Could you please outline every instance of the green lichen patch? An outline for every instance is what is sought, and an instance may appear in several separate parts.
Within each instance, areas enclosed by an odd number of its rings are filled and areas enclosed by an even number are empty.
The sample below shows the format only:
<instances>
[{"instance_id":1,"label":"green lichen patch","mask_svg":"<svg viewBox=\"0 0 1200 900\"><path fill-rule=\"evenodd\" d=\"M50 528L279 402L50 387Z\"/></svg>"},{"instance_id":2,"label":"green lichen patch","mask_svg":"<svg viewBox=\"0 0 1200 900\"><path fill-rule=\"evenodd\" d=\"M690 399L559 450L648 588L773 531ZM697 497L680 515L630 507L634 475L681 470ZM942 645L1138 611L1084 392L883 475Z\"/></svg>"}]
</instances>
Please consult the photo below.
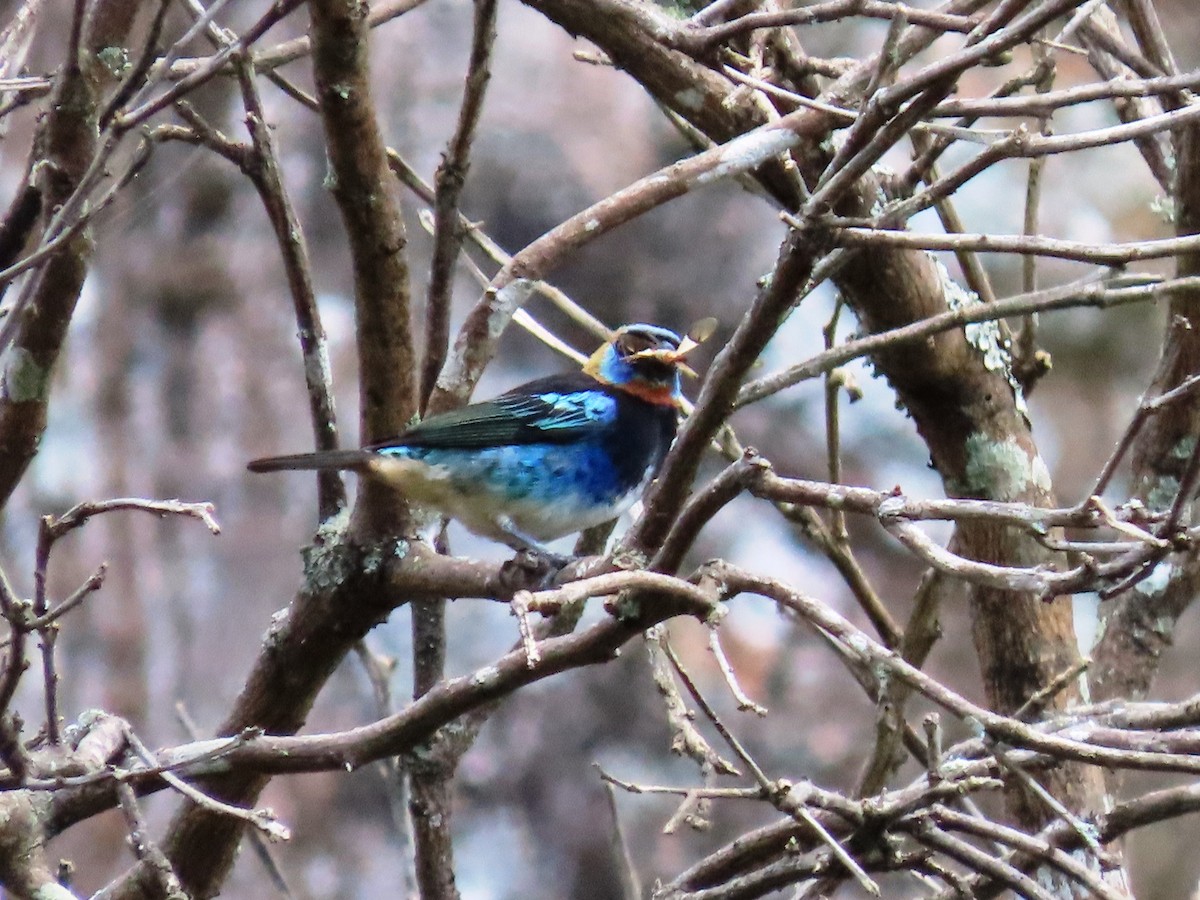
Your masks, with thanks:
<instances>
[{"instance_id":1,"label":"green lichen patch","mask_svg":"<svg viewBox=\"0 0 1200 900\"><path fill-rule=\"evenodd\" d=\"M99 61L113 77L118 78L124 77L129 71L132 65L129 53L126 48L117 46L107 46L97 52L96 56Z\"/></svg>"},{"instance_id":2,"label":"green lichen patch","mask_svg":"<svg viewBox=\"0 0 1200 900\"><path fill-rule=\"evenodd\" d=\"M998 319L964 325L964 332L967 342L980 354L984 368L1004 376L1012 390L1016 407L1021 414L1027 417L1028 411L1022 388L1014 373L1010 338ZM981 302L976 294L965 289L952 278L940 261L935 261L948 308L952 310L968 309L978 306Z\"/></svg>"},{"instance_id":3,"label":"green lichen patch","mask_svg":"<svg viewBox=\"0 0 1200 900\"><path fill-rule=\"evenodd\" d=\"M1197 437L1193 435L1188 435L1179 440L1171 449L1170 454L1173 457L1180 460L1189 460L1195 451L1197 441Z\"/></svg>"},{"instance_id":4,"label":"green lichen patch","mask_svg":"<svg viewBox=\"0 0 1200 900\"><path fill-rule=\"evenodd\" d=\"M3 390L5 397L15 403L30 402L43 402L47 399L51 373L51 368L40 364L30 352L17 346L9 352L7 364L4 368L3 379Z\"/></svg>"},{"instance_id":5,"label":"green lichen patch","mask_svg":"<svg viewBox=\"0 0 1200 900\"><path fill-rule=\"evenodd\" d=\"M951 484L956 493L966 496L1005 501L1025 499L1032 488L1044 493L1051 489L1050 474L1041 457L1036 454L1031 458L1014 437L998 440L981 433L976 433L967 438L965 447L966 463L963 478Z\"/></svg>"},{"instance_id":6,"label":"green lichen patch","mask_svg":"<svg viewBox=\"0 0 1200 900\"><path fill-rule=\"evenodd\" d=\"M345 539L349 521L349 512L345 509L323 521L319 527L312 544L302 551L306 584L310 590L321 593L326 592L345 582L358 569Z\"/></svg>"},{"instance_id":7,"label":"green lichen patch","mask_svg":"<svg viewBox=\"0 0 1200 900\"><path fill-rule=\"evenodd\" d=\"M1152 511L1164 511L1171 508L1180 488L1179 480L1175 476L1167 475L1161 475L1150 480L1145 495L1145 501L1148 508Z\"/></svg>"}]
</instances>

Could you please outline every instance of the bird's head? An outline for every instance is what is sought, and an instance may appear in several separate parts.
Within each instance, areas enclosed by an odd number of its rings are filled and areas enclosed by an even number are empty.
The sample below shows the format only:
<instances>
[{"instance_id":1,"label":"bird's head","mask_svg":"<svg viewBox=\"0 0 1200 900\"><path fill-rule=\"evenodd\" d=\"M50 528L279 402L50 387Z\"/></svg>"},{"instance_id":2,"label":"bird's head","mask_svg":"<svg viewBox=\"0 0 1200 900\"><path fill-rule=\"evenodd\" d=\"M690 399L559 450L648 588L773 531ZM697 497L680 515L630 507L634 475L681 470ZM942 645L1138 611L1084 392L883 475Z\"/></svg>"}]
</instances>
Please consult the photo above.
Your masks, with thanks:
<instances>
[{"instance_id":1,"label":"bird's head","mask_svg":"<svg viewBox=\"0 0 1200 900\"><path fill-rule=\"evenodd\" d=\"M618 329L609 341L595 352L584 367L584 371L602 382L611 384L653 403L664 405L676 405L681 397L679 373L696 374L685 364L685 358L708 333L698 338L690 335L682 338L666 328L645 324L632 324Z\"/></svg>"}]
</instances>

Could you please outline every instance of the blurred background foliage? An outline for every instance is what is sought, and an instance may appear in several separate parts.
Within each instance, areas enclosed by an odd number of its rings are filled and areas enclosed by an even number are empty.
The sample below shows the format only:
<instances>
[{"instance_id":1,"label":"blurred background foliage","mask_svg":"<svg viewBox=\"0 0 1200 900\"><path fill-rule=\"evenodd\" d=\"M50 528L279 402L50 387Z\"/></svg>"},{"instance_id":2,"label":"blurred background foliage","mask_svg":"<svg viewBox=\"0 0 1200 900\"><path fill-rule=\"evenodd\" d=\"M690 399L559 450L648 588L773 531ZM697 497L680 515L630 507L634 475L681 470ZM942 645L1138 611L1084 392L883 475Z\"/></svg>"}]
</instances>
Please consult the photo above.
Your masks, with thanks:
<instances>
[{"instance_id":1,"label":"blurred background foliage","mask_svg":"<svg viewBox=\"0 0 1200 900\"><path fill-rule=\"evenodd\" d=\"M54 559L51 588L70 591L103 559L111 563L106 587L67 622L60 640L63 714L98 706L127 717L152 746L184 740L176 703L208 734L236 695L267 627L301 582L298 552L315 526L315 481L300 474L262 479L243 470L250 457L305 449L312 441L291 303L274 239L254 188L234 167L203 150L169 143L96 226L98 252L54 387L51 424L29 475L3 513L0 553L22 591L29 588L37 517L83 500L129 495L214 501L224 533L215 540L193 522L107 515L73 537ZM640 646L632 644L618 663L525 689L491 720L459 771L456 818L459 884L467 900L619 897L606 798L593 764L625 780L676 784L694 781L694 766L669 754L670 735ZM590 203L690 151L647 96L620 72L572 57L587 48L526 7L501 2L492 82L463 202L464 212L510 253ZM712 314L729 330L775 257L783 226L763 202L726 182L692 193L594 243L556 272L553 281L608 324L650 320L678 329ZM722 636L746 691L771 711L765 719L735 712L695 622L672 623L672 641L763 765L839 789L850 789L871 737L875 711L821 643L762 601L734 603ZM1140 305L1103 313L1087 308L1043 317L1041 336L1055 364L1030 400L1036 435L1063 503L1080 500L1130 414L1158 357L1162 314ZM378 769L277 778L263 799L293 828L294 840L275 851L296 898L401 897L404 857ZM455 121L470 38L469 0L432 0L373 34L375 92L386 139L428 179ZM326 163L317 115L264 85L286 182L303 222L330 344L344 443L357 440L351 278L344 233L325 183ZM1157 188L1129 144L1047 160L1041 230L1048 235L1095 241L1168 237ZM868 365L850 366L864 399L843 411L844 480L928 497L941 491L914 428ZM704 532L694 557L720 555L780 574L859 621L862 617L832 568L779 519L747 514L748 502L730 505ZM770 812L763 804L718 805L708 830L662 834L673 799L620 795L616 804L644 879L674 873ZM786 474L824 479L823 387L811 381L737 414L734 427ZM1193 834L1179 821L1139 833L1130 850L1139 894L1165 899L1188 896L1200 870ZM506 605L472 601L450 605L450 674L460 674L506 650L518 633ZM1019 232L1026 162L1010 160L973 181L955 198L969 230ZM81 890L92 891L128 865L124 825L113 811L59 837L53 850L78 864ZM857 554L889 606L904 617L921 568L870 523L850 522ZM308 729L345 729L378 716L366 678L353 658L324 689ZM928 669L972 699L981 699L965 609L949 606ZM480 397L570 364L514 327L479 388ZM835 299L828 289L805 302L768 350L771 368L818 351ZM878 48L886 22L807 27L802 38L813 55L854 58ZM1186 0L1157 3L1183 70L1200 64L1200 19ZM1196 690L1189 650L1199 637L1193 616L1184 621L1157 693L1172 699ZM244 135L235 84L215 79L189 99L232 137ZM22 174L33 113L11 115L0 151L0 183L9 197ZM403 609L372 636L373 647L396 658L395 696L409 696L408 613ZM60 60L71 5L60 0L54 13L63 29L41 28L27 68L47 72ZM224 892L229 898L267 898L272 890L254 855L246 852ZM411 194L405 204L418 297L430 242ZM1019 257L983 257L1000 295L1020 291ZM959 92L977 96L1029 62L1019 58L1006 67L972 71ZM1064 112L1063 128L1108 124L1111 108L1095 103ZM530 311L589 353L592 340L544 305ZM452 529L453 552L500 559L507 551ZM1078 277L1074 263L1042 261L1042 285ZM460 318L479 295L479 285L463 274L453 307ZM1059 68L1059 87L1090 77L1067 60ZM302 33L303 12L272 31L275 40ZM165 794L146 801L160 822L177 800ZM283 69L301 86L311 83L306 59ZM261 3L230 10L232 27L251 21Z\"/></svg>"}]
</instances>

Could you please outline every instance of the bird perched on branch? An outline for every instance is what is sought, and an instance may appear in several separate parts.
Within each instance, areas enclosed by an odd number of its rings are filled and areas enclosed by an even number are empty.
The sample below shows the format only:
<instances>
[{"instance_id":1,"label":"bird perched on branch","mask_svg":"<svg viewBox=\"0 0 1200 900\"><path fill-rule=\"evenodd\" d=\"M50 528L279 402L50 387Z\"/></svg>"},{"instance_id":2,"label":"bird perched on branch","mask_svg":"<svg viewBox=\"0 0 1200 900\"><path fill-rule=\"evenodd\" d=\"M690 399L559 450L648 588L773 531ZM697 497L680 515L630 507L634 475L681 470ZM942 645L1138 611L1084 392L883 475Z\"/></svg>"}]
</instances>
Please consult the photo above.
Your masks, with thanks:
<instances>
[{"instance_id":1,"label":"bird perched on branch","mask_svg":"<svg viewBox=\"0 0 1200 900\"><path fill-rule=\"evenodd\" d=\"M684 361L687 354L711 334L716 322L710 319L697 324L687 338L655 325L636 324L622 327L589 359L582 371L533 380L495 398L430 417L392 439L357 450L340 450L264 458L249 462L250 471L341 469L389 481L414 503L426 505L462 522L469 530L519 550L530 550L554 558L541 544L616 518L633 504L656 475L676 433L681 372L693 374Z\"/></svg>"}]
</instances>

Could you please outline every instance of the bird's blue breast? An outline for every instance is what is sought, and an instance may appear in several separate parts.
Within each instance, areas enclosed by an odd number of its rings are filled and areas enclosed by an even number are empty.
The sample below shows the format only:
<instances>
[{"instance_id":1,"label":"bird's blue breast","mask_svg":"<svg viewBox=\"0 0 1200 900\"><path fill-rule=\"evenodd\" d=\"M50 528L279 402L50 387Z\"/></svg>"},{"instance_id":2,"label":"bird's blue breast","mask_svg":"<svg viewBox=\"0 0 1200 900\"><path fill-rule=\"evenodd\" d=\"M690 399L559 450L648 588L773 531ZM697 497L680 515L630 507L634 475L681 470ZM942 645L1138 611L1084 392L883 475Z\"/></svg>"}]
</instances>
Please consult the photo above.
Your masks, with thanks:
<instances>
[{"instance_id":1,"label":"bird's blue breast","mask_svg":"<svg viewBox=\"0 0 1200 900\"><path fill-rule=\"evenodd\" d=\"M435 418L393 441L373 448L381 459L418 463L390 469L396 484L417 502L427 503L462 521L471 531L496 537L515 530L539 541L548 541L618 517L636 501L659 467L675 432L675 409L652 404L583 375L540 380L492 401Z\"/></svg>"},{"instance_id":2,"label":"bird's blue breast","mask_svg":"<svg viewBox=\"0 0 1200 900\"><path fill-rule=\"evenodd\" d=\"M425 464L431 478L437 478L461 497L467 511L458 514L470 528L474 516L490 521L502 516L511 520L518 530L540 540L551 540L619 516L633 503L650 477L652 460L647 459L637 466L628 465L629 461L615 458L603 439L589 439L568 444L526 444L477 449L404 447L391 448L382 455L399 456Z\"/></svg>"},{"instance_id":3,"label":"bird's blue breast","mask_svg":"<svg viewBox=\"0 0 1200 900\"><path fill-rule=\"evenodd\" d=\"M445 469L454 483L464 488L484 488L513 500L530 499L551 503L570 493L597 504L604 504L635 486L638 480L624 476L600 441L589 440L569 445L555 444L516 445L467 450L451 448L396 448L387 452Z\"/></svg>"}]
</instances>

